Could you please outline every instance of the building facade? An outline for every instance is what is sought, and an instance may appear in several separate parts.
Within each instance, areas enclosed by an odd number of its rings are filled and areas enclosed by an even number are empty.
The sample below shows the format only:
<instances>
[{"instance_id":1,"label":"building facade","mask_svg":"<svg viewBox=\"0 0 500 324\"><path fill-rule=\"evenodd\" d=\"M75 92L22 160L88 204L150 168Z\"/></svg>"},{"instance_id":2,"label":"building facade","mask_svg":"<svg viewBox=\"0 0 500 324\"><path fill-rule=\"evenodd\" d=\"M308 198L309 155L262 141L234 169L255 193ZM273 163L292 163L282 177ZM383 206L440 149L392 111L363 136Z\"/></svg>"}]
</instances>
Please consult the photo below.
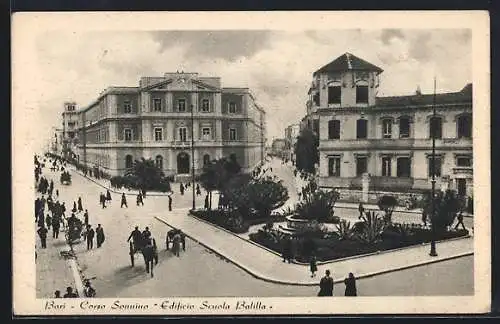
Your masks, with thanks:
<instances>
[{"instance_id":1,"label":"building facade","mask_svg":"<svg viewBox=\"0 0 500 324\"><path fill-rule=\"evenodd\" d=\"M307 104L307 114L300 126L311 128L319 137L319 178L320 186L332 188L360 189L363 175L369 178L370 191L398 191L402 192L427 190L431 188L432 168L432 134L436 139L436 148L434 172L437 182L436 188L456 190L462 196L473 196L472 103L472 84L468 84L460 91L453 93L423 94L418 89L413 96L377 97L382 69L350 54L346 53L314 73ZM433 106L437 115L433 118Z\"/></svg>"},{"instance_id":2,"label":"building facade","mask_svg":"<svg viewBox=\"0 0 500 324\"><path fill-rule=\"evenodd\" d=\"M61 144L61 156L68 158L75 158L76 156L78 141L78 131L80 124L80 113L77 109L76 102L64 102L64 109L62 115L62 129L60 133L61 136L59 141Z\"/></svg>"},{"instance_id":3,"label":"building facade","mask_svg":"<svg viewBox=\"0 0 500 324\"><path fill-rule=\"evenodd\" d=\"M245 170L249 170L260 164L264 158L265 132L265 111L257 103L248 88L222 88L220 77L201 77L196 73L167 73L161 77L141 77L138 87L111 87L102 92L96 100L88 106L78 111L77 152L76 157L79 162L91 167L98 167L111 175L123 175L126 169L133 165L133 161L143 157L153 159L166 175L190 175L193 159L195 172L199 174L205 164L214 159L225 157L234 157ZM192 137L194 141L194 157L191 151L191 141Z\"/></svg>"},{"instance_id":4,"label":"building facade","mask_svg":"<svg viewBox=\"0 0 500 324\"><path fill-rule=\"evenodd\" d=\"M287 143L286 139L280 138L274 138L272 142L271 148L272 154L278 157L283 159L286 158L287 152L288 152L287 147Z\"/></svg>"},{"instance_id":5,"label":"building facade","mask_svg":"<svg viewBox=\"0 0 500 324\"><path fill-rule=\"evenodd\" d=\"M295 160L295 157L294 148L297 141L297 137L299 136L300 129L300 125L298 124L292 124L285 128L285 137L287 148L287 154L286 158L291 161L292 161L292 164Z\"/></svg>"}]
</instances>

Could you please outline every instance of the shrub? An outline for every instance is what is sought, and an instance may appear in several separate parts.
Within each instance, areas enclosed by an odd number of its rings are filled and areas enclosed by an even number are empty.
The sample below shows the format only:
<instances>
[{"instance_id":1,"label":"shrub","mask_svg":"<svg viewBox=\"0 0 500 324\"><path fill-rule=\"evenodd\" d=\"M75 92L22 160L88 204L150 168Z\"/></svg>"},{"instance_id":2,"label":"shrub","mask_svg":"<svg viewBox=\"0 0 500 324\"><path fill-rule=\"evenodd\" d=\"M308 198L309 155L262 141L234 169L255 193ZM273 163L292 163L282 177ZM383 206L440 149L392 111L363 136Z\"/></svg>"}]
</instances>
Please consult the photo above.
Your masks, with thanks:
<instances>
[{"instance_id":1,"label":"shrub","mask_svg":"<svg viewBox=\"0 0 500 324\"><path fill-rule=\"evenodd\" d=\"M354 236L354 232L353 227L352 227L350 222L346 220L342 220L336 225L337 229L337 233L339 237L340 240L350 239Z\"/></svg>"},{"instance_id":2,"label":"shrub","mask_svg":"<svg viewBox=\"0 0 500 324\"><path fill-rule=\"evenodd\" d=\"M250 225L244 221L240 214L236 211L220 210L196 210L190 212L193 216L197 217L214 224L224 228L232 232L240 234L248 232Z\"/></svg>"},{"instance_id":3,"label":"shrub","mask_svg":"<svg viewBox=\"0 0 500 324\"><path fill-rule=\"evenodd\" d=\"M394 209L398 204L398 200L393 196L387 195L385 195L380 197L377 203L378 206L381 211L384 211L385 215L384 216L384 221L387 223L391 223L392 219L392 214L394 210Z\"/></svg>"}]
</instances>

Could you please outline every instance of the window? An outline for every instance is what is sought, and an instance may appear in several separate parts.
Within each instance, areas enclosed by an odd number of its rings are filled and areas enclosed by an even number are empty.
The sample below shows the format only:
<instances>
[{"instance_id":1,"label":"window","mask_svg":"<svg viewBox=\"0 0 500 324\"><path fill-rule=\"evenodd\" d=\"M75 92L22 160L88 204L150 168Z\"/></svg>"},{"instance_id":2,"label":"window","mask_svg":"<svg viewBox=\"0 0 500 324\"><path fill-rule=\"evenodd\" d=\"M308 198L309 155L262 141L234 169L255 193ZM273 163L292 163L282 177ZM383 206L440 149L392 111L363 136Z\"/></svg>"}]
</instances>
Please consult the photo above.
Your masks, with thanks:
<instances>
[{"instance_id":1,"label":"window","mask_svg":"<svg viewBox=\"0 0 500 324\"><path fill-rule=\"evenodd\" d=\"M397 176L400 177L410 177L411 171L411 163L410 158L406 157L402 157L397 159Z\"/></svg>"},{"instance_id":2,"label":"window","mask_svg":"<svg viewBox=\"0 0 500 324\"><path fill-rule=\"evenodd\" d=\"M356 103L368 103L368 86L356 86Z\"/></svg>"},{"instance_id":3,"label":"window","mask_svg":"<svg viewBox=\"0 0 500 324\"><path fill-rule=\"evenodd\" d=\"M338 120L330 120L328 123L328 138L331 139L340 139L340 121Z\"/></svg>"},{"instance_id":4,"label":"window","mask_svg":"<svg viewBox=\"0 0 500 324\"><path fill-rule=\"evenodd\" d=\"M328 104L340 104L341 102L341 86L332 86L328 87Z\"/></svg>"},{"instance_id":5,"label":"window","mask_svg":"<svg viewBox=\"0 0 500 324\"><path fill-rule=\"evenodd\" d=\"M180 127L179 130L179 140L183 142L186 142L187 140L187 128L185 127Z\"/></svg>"},{"instance_id":6,"label":"window","mask_svg":"<svg viewBox=\"0 0 500 324\"><path fill-rule=\"evenodd\" d=\"M210 162L210 155L206 154L203 157L203 164L204 166L209 164Z\"/></svg>"},{"instance_id":7,"label":"window","mask_svg":"<svg viewBox=\"0 0 500 324\"><path fill-rule=\"evenodd\" d=\"M154 133L155 141L162 141L163 139L163 129L161 128L154 128Z\"/></svg>"},{"instance_id":8,"label":"window","mask_svg":"<svg viewBox=\"0 0 500 324\"><path fill-rule=\"evenodd\" d=\"M334 176L339 177L340 175L340 158L339 156L335 156L333 157L329 157L328 162L328 175L330 176Z\"/></svg>"},{"instance_id":9,"label":"window","mask_svg":"<svg viewBox=\"0 0 500 324\"><path fill-rule=\"evenodd\" d=\"M132 106L130 101L124 101L123 105L124 109L124 113L132 113Z\"/></svg>"},{"instance_id":10,"label":"window","mask_svg":"<svg viewBox=\"0 0 500 324\"><path fill-rule=\"evenodd\" d=\"M392 174L392 170L391 163L392 165L391 157L382 157L382 176L389 176L389 178Z\"/></svg>"},{"instance_id":11,"label":"window","mask_svg":"<svg viewBox=\"0 0 500 324\"><path fill-rule=\"evenodd\" d=\"M184 99L178 99L177 103L178 111L179 112L185 112L186 110L186 100Z\"/></svg>"},{"instance_id":12,"label":"window","mask_svg":"<svg viewBox=\"0 0 500 324\"><path fill-rule=\"evenodd\" d=\"M441 168L442 166L441 162L441 157L439 156L435 156L435 163L434 168L432 164L433 159L431 154L429 157L428 155L428 177L431 178L432 178L433 168L435 177L441 177Z\"/></svg>"},{"instance_id":13,"label":"window","mask_svg":"<svg viewBox=\"0 0 500 324\"><path fill-rule=\"evenodd\" d=\"M155 163L156 167L160 169L161 171L163 168L163 157L161 155L157 155L155 159Z\"/></svg>"},{"instance_id":14,"label":"window","mask_svg":"<svg viewBox=\"0 0 500 324\"><path fill-rule=\"evenodd\" d=\"M230 128L229 131L229 140L233 141L237 140L237 136L236 129L232 128Z\"/></svg>"},{"instance_id":15,"label":"window","mask_svg":"<svg viewBox=\"0 0 500 324\"><path fill-rule=\"evenodd\" d=\"M316 105L314 106L319 106L320 104L320 93L318 92L314 94L313 97L313 103Z\"/></svg>"},{"instance_id":16,"label":"window","mask_svg":"<svg viewBox=\"0 0 500 324\"><path fill-rule=\"evenodd\" d=\"M472 117L469 115L464 115L457 118L457 132L458 138L472 138Z\"/></svg>"},{"instance_id":17,"label":"window","mask_svg":"<svg viewBox=\"0 0 500 324\"><path fill-rule=\"evenodd\" d=\"M472 158L468 156L458 156L456 159L456 166L461 167L471 167L472 165Z\"/></svg>"},{"instance_id":18,"label":"window","mask_svg":"<svg viewBox=\"0 0 500 324\"><path fill-rule=\"evenodd\" d=\"M432 117L430 118L429 129L429 134L430 138L442 139L442 119L439 117Z\"/></svg>"},{"instance_id":19,"label":"window","mask_svg":"<svg viewBox=\"0 0 500 324\"><path fill-rule=\"evenodd\" d=\"M132 155L127 155L125 159L125 166L127 169L132 168L133 164L133 159Z\"/></svg>"},{"instance_id":20,"label":"window","mask_svg":"<svg viewBox=\"0 0 500 324\"><path fill-rule=\"evenodd\" d=\"M387 138L388 139L392 138L392 120L390 119L384 119L382 122L382 134L383 138Z\"/></svg>"},{"instance_id":21,"label":"window","mask_svg":"<svg viewBox=\"0 0 500 324\"><path fill-rule=\"evenodd\" d=\"M358 119L356 125L356 138L359 139L366 139L367 137L367 120L363 119Z\"/></svg>"},{"instance_id":22,"label":"window","mask_svg":"<svg viewBox=\"0 0 500 324\"><path fill-rule=\"evenodd\" d=\"M125 129L124 130L124 137L125 141L132 141L132 130L128 128L127 128Z\"/></svg>"},{"instance_id":23,"label":"window","mask_svg":"<svg viewBox=\"0 0 500 324\"><path fill-rule=\"evenodd\" d=\"M361 176L362 174L367 172L367 157L357 157L356 162L356 174L357 176Z\"/></svg>"},{"instance_id":24,"label":"window","mask_svg":"<svg viewBox=\"0 0 500 324\"><path fill-rule=\"evenodd\" d=\"M401 117L399 120L399 137L402 138L408 138L410 135L410 121L408 117Z\"/></svg>"},{"instance_id":25,"label":"window","mask_svg":"<svg viewBox=\"0 0 500 324\"><path fill-rule=\"evenodd\" d=\"M153 104L154 112L161 112L162 110L162 102L160 98L154 98L153 100Z\"/></svg>"},{"instance_id":26,"label":"window","mask_svg":"<svg viewBox=\"0 0 500 324\"><path fill-rule=\"evenodd\" d=\"M236 104L234 102L230 102L229 105L229 113L236 113Z\"/></svg>"},{"instance_id":27,"label":"window","mask_svg":"<svg viewBox=\"0 0 500 324\"><path fill-rule=\"evenodd\" d=\"M207 140L211 139L211 129L208 127L203 127L202 130L202 135L203 139Z\"/></svg>"},{"instance_id":28,"label":"window","mask_svg":"<svg viewBox=\"0 0 500 324\"><path fill-rule=\"evenodd\" d=\"M208 99L203 99L202 102L202 111L205 112L209 112L210 108L209 101Z\"/></svg>"}]
</instances>

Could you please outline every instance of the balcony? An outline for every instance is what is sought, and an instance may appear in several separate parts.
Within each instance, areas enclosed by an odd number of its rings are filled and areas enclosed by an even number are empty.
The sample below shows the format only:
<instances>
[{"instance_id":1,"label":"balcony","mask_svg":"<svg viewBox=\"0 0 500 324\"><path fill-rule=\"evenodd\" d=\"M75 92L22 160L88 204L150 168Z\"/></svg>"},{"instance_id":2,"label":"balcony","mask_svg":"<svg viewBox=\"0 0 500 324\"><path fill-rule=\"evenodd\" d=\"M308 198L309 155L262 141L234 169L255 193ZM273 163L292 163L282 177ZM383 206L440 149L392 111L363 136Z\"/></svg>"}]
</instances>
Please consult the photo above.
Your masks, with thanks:
<instances>
[{"instance_id":1,"label":"balcony","mask_svg":"<svg viewBox=\"0 0 500 324\"><path fill-rule=\"evenodd\" d=\"M343 150L350 149L354 150L363 149L407 149L413 147L414 143L414 139L349 139L345 140L339 139L341 140L320 140L319 149L330 149L334 150L336 149Z\"/></svg>"},{"instance_id":2,"label":"balcony","mask_svg":"<svg viewBox=\"0 0 500 324\"><path fill-rule=\"evenodd\" d=\"M186 139L186 141L176 140L172 141L171 143L173 148L178 149L179 149L183 150L191 148L191 141L190 139Z\"/></svg>"},{"instance_id":3,"label":"balcony","mask_svg":"<svg viewBox=\"0 0 500 324\"><path fill-rule=\"evenodd\" d=\"M458 174L463 175L473 175L473 168L471 167L454 167L456 168L452 168L452 170L453 174L458 175Z\"/></svg>"}]
</instances>

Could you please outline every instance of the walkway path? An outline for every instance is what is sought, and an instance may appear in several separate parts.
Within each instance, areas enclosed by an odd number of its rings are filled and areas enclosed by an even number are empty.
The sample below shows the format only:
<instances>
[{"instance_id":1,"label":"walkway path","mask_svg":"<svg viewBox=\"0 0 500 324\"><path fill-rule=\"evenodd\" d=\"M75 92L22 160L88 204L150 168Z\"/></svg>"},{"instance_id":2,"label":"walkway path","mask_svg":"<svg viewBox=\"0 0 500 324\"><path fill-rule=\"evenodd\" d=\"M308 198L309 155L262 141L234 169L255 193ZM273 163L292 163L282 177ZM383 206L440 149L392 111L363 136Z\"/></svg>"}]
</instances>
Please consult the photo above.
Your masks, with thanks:
<instances>
[{"instance_id":1,"label":"walkway path","mask_svg":"<svg viewBox=\"0 0 500 324\"><path fill-rule=\"evenodd\" d=\"M172 227L181 229L191 238L198 241L215 252L222 255L254 276L267 281L286 284L299 285L317 285L317 278L310 278L309 267L305 265L283 263L281 257L226 231L187 215L188 209L178 209L166 216L156 216L157 219ZM335 277L342 277L351 272L355 273L358 278L368 277L373 275L397 270L471 254L473 253L473 238L454 240L437 244L439 257L429 257L429 245L424 245L400 250L389 253L384 253L358 258L354 258L318 266L318 272L321 276L327 268L339 276Z\"/></svg>"}]
</instances>

